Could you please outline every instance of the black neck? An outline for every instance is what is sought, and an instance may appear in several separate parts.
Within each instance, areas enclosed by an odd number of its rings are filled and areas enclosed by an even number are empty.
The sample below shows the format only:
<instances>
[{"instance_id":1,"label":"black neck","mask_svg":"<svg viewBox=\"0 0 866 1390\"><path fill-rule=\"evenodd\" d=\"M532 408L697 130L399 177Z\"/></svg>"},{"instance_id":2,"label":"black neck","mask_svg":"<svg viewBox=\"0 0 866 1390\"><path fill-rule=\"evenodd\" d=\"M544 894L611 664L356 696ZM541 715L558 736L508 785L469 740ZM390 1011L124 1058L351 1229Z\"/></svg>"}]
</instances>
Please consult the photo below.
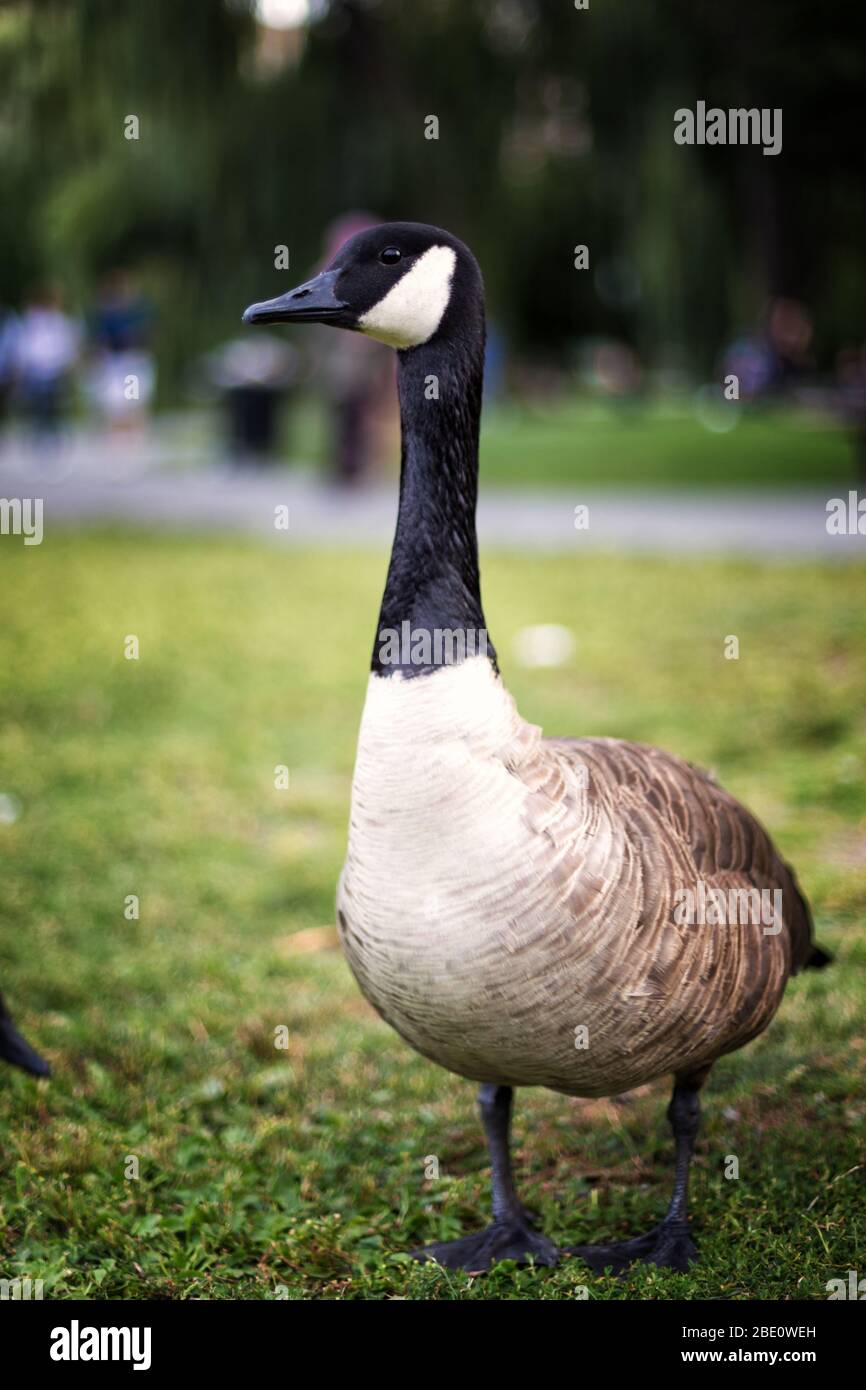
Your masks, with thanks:
<instances>
[{"instance_id":1,"label":"black neck","mask_svg":"<svg viewBox=\"0 0 866 1390\"><path fill-rule=\"evenodd\" d=\"M483 380L484 321L475 332L398 353L398 382L402 440L399 514L372 660L372 669L384 677L401 669L405 675L420 675L485 650L495 666L495 652L486 639L486 627L481 604L475 517L478 476L478 442ZM414 646L407 652L407 637ZM399 651L392 635L399 638Z\"/></svg>"}]
</instances>

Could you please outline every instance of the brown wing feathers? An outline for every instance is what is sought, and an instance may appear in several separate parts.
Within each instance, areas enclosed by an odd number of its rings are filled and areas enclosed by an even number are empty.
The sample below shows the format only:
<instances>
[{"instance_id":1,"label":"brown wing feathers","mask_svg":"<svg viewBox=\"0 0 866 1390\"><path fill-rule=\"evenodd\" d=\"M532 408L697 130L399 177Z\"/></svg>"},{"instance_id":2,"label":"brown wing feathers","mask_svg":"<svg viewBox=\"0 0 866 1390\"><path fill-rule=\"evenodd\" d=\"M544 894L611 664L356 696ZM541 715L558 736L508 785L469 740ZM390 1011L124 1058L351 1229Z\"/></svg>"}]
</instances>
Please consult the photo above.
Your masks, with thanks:
<instances>
[{"instance_id":1,"label":"brown wing feathers","mask_svg":"<svg viewBox=\"0 0 866 1390\"><path fill-rule=\"evenodd\" d=\"M627 831L647 850L649 842L667 841L670 849L687 849L696 878L725 887L741 879L757 889L782 890L784 930L790 945L790 972L826 964L831 957L814 943L811 912L790 866L782 859L761 823L739 802L715 782L709 774L691 764L655 748L615 739L562 740L573 748L576 757L587 760L594 770L596 788L607 795L613 813L623 818Z\"/></svg>"}]
</instances>

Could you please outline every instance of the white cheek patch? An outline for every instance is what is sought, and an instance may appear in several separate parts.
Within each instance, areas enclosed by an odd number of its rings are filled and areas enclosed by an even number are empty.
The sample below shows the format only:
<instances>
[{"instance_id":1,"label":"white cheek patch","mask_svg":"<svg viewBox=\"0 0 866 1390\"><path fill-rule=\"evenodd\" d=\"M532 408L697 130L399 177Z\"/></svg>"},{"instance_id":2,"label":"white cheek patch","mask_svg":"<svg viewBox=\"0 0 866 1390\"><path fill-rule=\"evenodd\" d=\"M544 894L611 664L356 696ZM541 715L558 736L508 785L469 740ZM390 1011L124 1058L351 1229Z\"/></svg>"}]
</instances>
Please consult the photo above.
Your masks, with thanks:
<instances>
[{"instance_id":1,"label":"white cheek patch","mask_svg":"<svg viewBox=\"0 0 866 1390\"><path fill-rule=\"evenodd\" d=\"M406 348L420 345L428 341L438 329L448 304L456 259L455 251L449 246L430 247L380 301L358 319L358 327L365 333L395 348Z\"/></svg>"}]
</instances>

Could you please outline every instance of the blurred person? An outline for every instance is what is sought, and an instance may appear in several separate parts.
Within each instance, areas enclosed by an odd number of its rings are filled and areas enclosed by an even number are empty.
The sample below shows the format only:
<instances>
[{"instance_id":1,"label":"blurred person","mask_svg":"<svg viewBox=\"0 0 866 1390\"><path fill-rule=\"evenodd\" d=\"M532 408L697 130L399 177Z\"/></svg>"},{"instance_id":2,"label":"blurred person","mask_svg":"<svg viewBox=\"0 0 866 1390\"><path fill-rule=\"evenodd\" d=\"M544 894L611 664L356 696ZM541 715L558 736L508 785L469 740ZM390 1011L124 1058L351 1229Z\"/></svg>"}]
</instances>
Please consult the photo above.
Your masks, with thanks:
<instances>
[{"instance_id":1,"label":"blurred person","mask_svg":"<svg viewBox=\"0 0 866 1390\"><path fill-rule=\"evenodd\" d=\"M17 336L19 323L17 315L12 311L0 306L0 424L5 418L8 405L14 388L15 374L15 343Z\"/></svg>"},{"instance_id":2,"label":"blurred person","mask_svg":"<svg viewBox=\"0 0 866 1390\"><path fill-rule=\"evenodd\" d=\"M332 481L343 486L355 485L368 476L374 464L382 435L391 427L396 433L396 402L391 387L395 376L391 350L361 334L334 334L323 328L319 336L319 363L329 412L332 444L330 475ZM328 264L345 241L358 232L376 226L380 219L361 211L345 215L331 224L326 233L320 268Z\"/></svg>"},{"instance_id":3,"label":"blurred person","mask_svg":"<svg viewBox=\"0 0 866 1390\"><path fill-rule=\"evenodd\" d=\"M298 374L298 353L294 347L273 335L262 334L252 342L248 339L233 339L206 355L202 362L205 381L219 393L225 412L228 454L232 463L261 465L273 451L277 439L280 411Z\"/></svg>"},{"instance_id":4,"label":"blurred person","mask_svg":"<svg viewBox=\"0 0 866 1390\"><path fill-rule=\"evenodd\" d=\"M122 269L115 269L103 277L90 318L91 362L88 374L88 393L93 405L109 429L125 432L140 430L145 421L156 383L156 370L153 356L149 348L153 317L149 301L141 294L131 273Z\"/></svg>"},{"instance_id":5,"label":"blurred person","mask_svg":"<svg viewBox=\"0 0 866 1390\"><path fill-rule=\"evenodd\" d=\"M639 354L628 342L615 339L603 339L594 345L591 362L592 382L595 388L620 414L628 418L643 402L645 383L644 370Z\"/></svg>"},{"instance_id":6,"label":"blurred person","mask_svg":"<svg viewBox=\"0 0 866 1390\"><path fill-rule=\"evenodd\" d=\"M739 400L750 401L758 399L771 389L775 374L775 358L769 343L762 338L754 335L745 335L735 340L723 350L721 361L721 374L723 378L735 376L738 382Z\"/></svg>"},{"instance_id":7,"label":"blurred person","mask_svg":"<svg viewBox=\"0 0 866 1390\"><path fill-rule=\"evenodd\" d=\"M484 375L484 395L486 401L495 401L504 395L505 387L507 353L506 340L495 319L489 318L487 325L487 336L485 350Z\"/></svg>"},{"instance_id":8,"label":"blurred person","mask_svg":"<svg viewBox=\"0 0 866 1390\"><path fill-rule=\"evenodd\" d=\"M807 374L814 370L815 363L810 351L814 328L811 313L805 304L796 299L780 296L773 300L770 306L768 318L768 336L775 355L777 389L784 390L790 385L799 383Z\"/></svg>"},{"instance_id":9,"label":"blurred person","mask_svg":"<svg viewBox=\"0 0 866 1390\"><path fill-rule=\"evenodd\" d=\"M15 399L30 427L34 440L40 444L51 445L58 441L64 414L67 408L70 381L80 353L81 327L75 319L64 312L60 293L54 286L44 286L34 292L12 332L10 349Z\"/></svg>"},{"instance_id":10,"label":"blurred person","mask_svg":"<svg viewBox=\"0 0 866 1390\"><path fill-rule=\"evenodd\" d=\"M772 395L784 394L802 384L816 366L810 351L813 334L813 320L807 306L797 299L781 296L772 300L767 309L765 330L759 333L743 335L725 348L721 357L722 376L734 375L738 378L740 399L753 402Z\"/></svg>"},{"instance_id":11,"label":"blurred person","mask_svg":"<svg viewBox=\"0 0 866 1390\"><path fill-rule=\"evenodd\" d=\"M866 485L866 343L858 345L847 345L838 352L836 360L836 374L837 400L843 417L850 426L855 459L856 476L858 485Z\"/></svg>"}]
</instances>

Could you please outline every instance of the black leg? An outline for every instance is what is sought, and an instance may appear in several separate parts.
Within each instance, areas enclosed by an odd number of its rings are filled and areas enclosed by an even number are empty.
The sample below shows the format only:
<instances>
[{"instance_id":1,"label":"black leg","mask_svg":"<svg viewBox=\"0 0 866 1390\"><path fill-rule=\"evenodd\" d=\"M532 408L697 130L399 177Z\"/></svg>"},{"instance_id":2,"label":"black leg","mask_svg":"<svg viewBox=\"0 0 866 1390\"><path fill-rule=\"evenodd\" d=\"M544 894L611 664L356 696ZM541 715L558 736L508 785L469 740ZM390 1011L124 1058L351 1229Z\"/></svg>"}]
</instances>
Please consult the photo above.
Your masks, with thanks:
<instances>
[{"instance_id":1,"label":"black leg","mask_svg":"<svg viewBox=\"0 0 866 1390\"><path fill-rule=\"evenodd\" d=\"M607 1244L568 1247L566 1253L578 1256L599 1273L608 1268L619 1274L637 1260L685 1272L697 1258L697 1248L691 1236L688 1220L688 1191L689 1167L698 1130L700 1113L699 1092L708 1073L708 1068L702 1072L676 1077L672 1098L667 1113L675 1138L675 1176L673 1193L665 1219L645 1234L627 1241Z\"/></svg>"},{"instance_id":2,"label":"black leg","mask_svg":"<svg viewBox=\"0 0 866 1390\"><path fill-rule=\"evenodd\" d=\"M689 1169L700 1121L699 1089L684 1084L677 1080L667 1114L675 1138L675 1177L673 1193L665 1219L665 1223L681 1225L688 1222L688 1199Z\"/></svg>"},{"instance_id":3,"label":"black leg","mask_svg":"<svg viewBox=\"0 0 866 1390\"><path fill-rule=\"evenodd\" d=\"M492 1165L492 1199L493 1221L485 1230L453 1241L435 1244L413 1253L421 1260L434 1260L448 1268L459 1268L478 1273L485 1271L497 1260L511 1259L521 1264L555 1265L558 1257L556 1247L545 1237L533 1229L534 1219L517 1197L513 1180L510 1149L510 1127L513 1093L510 1087L484 1083L479 1091L479 1105Z\"/></svg>"},{"instance_id":4,"label":"black leg","mask_svg":"<svg viewBox=\"0 0 866 1390\"><path fill-rule=\"evenodd\" d=\"M510 1132L513 1103L513 1091L511 1087L483 1084L479 1089L478 1103L491 1161L492 1208L494 1221L505 1221L519 1217L524 1212L514 1187L510 1147Z\"/></svg>"}]
</instances>

